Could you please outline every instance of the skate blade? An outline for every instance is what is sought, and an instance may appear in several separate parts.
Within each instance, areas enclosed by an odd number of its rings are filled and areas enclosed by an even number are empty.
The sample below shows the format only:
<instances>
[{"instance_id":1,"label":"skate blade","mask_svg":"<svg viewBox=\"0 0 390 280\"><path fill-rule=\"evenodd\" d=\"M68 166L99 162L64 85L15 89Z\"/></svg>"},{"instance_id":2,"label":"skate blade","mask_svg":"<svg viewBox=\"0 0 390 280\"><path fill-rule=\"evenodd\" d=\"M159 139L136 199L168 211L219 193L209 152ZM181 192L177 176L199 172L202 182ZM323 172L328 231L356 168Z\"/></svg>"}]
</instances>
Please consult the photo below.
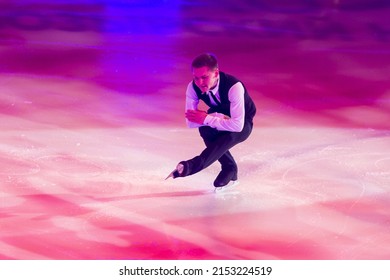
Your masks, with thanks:
<instances>
[{"instance_id":1,"label":"skate blade","mask_svg":"<svg viewBox=\"0 0 390 280\"><path fill-rule=\"evenodd\" d=\"M165 179L166 180L170 178L174 178L174 175L173 175L176 170L176 169L172 171Z\"/></svg>"},{"instance_id":2,"label":"skate blade","mask_svg":"<svg viewBox=\"0 0 390 280\"><path fill-rule=\"evenodd\" d=\"M239 181L230 181L228 184L222 187L215 187L214 192L216 193L220 193L228 191L233 189L233 187L238 185L239 183Z\"/></svg>"}]
</instances>

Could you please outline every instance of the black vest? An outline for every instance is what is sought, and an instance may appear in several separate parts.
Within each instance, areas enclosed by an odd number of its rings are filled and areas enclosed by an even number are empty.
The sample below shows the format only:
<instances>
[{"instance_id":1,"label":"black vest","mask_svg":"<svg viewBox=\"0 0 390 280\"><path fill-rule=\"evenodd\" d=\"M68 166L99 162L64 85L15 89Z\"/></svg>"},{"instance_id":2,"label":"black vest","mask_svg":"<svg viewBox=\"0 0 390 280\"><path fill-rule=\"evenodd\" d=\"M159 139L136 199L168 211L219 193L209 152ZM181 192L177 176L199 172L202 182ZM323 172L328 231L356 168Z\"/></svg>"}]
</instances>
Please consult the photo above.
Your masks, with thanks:
<instances>
[{"instance_id":1,"label":"black vest","mask_svg":"<svg viewBox=\"0 0 390 280\"><path fill-rule=\"evenodd\" d=\"M219 89L218 89L221 101L221 105L215 105L211 104L209 98L207 94L203 94L199 87L193 82L193 87L199 99L205 102L209 106L208 113L212 113L216 112L221 113L230 117L230 102L228 97L228 93L231 87L238 82L243 83L233 76L229 75L219 71L220 78L219 85ZM253 101L249 95L244 85L243 84L245 92L244 94L245 110L245 120L252 122L254 117L256 113L256 107Z\"/></svg>"}]
</instances>

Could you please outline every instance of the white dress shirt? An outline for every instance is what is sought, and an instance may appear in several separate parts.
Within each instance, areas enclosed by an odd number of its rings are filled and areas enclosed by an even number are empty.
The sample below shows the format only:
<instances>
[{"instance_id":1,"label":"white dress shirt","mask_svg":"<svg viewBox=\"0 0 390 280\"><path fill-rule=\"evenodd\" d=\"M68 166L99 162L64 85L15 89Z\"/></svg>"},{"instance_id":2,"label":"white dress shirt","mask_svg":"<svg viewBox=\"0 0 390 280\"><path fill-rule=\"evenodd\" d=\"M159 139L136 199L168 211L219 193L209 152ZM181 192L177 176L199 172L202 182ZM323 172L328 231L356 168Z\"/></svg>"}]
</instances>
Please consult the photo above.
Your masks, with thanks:
<instances>
[{"instance_id":1,"label":"white dress shirt","mask_svg":"<svg viewBox=\"0 0 390 280\"><path fill-rule=\"evenodd\" d=\"M230 111L231 117L226 116L220 113L216 113L208 114L204 121L204 123L202 124L191 122L186 118L187 126L191 128L196 128L204 125L209 126L221 131L225 131L238 132L242 131L244 125L245 117L245 108L244 95L245 91L243 86L241 82L238 82L229 89L228 98L230 102ZM186 99L185 110L197 110L198 108L199 100L195 91L193 87L192 81L187 85L186 95ZM219 78L218 80L217 86L212 90L214 94L219 101L221 100L219 94ZM215 105L215 102L211 96L210 97L211 102ZM210 94L208 93L202 93L205 94Z\"/></svg>"}]
</instances>

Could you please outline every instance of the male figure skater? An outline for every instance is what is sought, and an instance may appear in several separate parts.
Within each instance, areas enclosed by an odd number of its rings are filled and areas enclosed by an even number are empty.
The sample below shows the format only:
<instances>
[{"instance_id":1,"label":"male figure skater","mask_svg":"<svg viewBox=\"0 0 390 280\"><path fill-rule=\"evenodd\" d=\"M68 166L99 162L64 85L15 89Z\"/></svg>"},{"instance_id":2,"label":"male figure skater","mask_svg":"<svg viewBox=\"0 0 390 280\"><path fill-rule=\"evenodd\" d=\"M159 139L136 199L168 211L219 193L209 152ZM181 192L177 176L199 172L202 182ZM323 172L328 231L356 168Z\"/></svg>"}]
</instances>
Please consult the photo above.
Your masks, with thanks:
<instances>
[{"instance_id":1,"label":"male figure skater","mask_svg":"<svg viewBox=\"0 0 390 280\"><path fill-rule=\"evenodd\" d=\"M256 112L256 108L246 89L241 81L234 77L219 70L217 60L215 56L208 53L200 55L194 59L191 66L192 70L193 80L188 84L186 92L186 120L188 127L193 128L197 127L206 147L199 155L189 160L180 162L172 173L167 178L171 177L175 178L188 176L199 172L218 160L221 165L221 170L214 182L214 186L217 188L225 186L231 181L236 181L238 170L237 165L229 150L237 144L247 139L251 133L253 126L253 118ZM207 112L198 110L198 105L201 99L209 108Z\"/></svg>"}]
</instances>

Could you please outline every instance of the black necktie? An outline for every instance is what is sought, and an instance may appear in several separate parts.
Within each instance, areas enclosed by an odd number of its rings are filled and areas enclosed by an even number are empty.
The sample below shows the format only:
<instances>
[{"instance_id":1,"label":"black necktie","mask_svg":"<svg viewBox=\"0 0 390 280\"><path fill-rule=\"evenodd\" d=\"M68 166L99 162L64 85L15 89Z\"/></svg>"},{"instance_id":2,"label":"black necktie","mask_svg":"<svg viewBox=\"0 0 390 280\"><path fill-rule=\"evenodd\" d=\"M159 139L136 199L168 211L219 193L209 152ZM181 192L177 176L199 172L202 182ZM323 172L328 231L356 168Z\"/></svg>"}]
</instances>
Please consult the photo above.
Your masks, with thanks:
<instances>
[{"instance_id":1,"label":"black necktie","mask_svg":"<svg viewBox=\"0 0 390 280\"><path fill-rule=\"evenodd\" d=\"M213 99L217 105L218 105L222 104L220 102L213 93L212 91L209 91L210 94Z\"/></svg>"}]
</instances>

